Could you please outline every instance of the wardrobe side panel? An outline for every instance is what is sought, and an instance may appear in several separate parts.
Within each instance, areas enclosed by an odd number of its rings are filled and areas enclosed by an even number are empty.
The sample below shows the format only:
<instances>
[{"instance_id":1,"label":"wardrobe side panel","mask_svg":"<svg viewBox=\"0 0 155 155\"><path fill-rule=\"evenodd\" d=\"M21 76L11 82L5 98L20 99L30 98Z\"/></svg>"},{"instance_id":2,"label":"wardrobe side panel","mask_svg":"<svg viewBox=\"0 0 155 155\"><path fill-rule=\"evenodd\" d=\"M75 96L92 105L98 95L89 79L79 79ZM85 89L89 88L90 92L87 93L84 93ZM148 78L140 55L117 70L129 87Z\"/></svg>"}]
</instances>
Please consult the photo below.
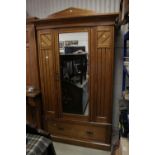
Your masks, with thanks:
<instances>
[{"instance_id":1,"label":"wardrobe side panel","mask_svg":"<svg viewBox=\"0 0 155 155\"><path fill-rule=\"evenodd\" d=\"M33 24L29 24L31 25L27 25L26 30L26 85L28 86L32 86L38 89L40 89L39 75L38 60L36 45L36 43L35 28Z\"/></svg>"}]
</instances>

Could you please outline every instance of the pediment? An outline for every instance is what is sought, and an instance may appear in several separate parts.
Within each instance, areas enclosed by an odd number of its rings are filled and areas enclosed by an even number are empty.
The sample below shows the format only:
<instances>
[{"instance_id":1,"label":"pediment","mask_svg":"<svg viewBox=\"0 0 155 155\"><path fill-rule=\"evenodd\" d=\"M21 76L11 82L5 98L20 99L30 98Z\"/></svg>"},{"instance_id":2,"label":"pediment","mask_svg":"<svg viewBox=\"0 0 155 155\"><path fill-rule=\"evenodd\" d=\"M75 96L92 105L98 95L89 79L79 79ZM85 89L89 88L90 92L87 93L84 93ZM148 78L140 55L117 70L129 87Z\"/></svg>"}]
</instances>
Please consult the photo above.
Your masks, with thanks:
<instances>
[{"instance_id":1,"label":"pediment","mask_svg":"<svg viewBox=\"0 0 155 155\"><path fill-rule=\"evenodd\" d=\"M52 19L61 18L69 18L74 17L89 16L97 14L95 12L91 10L87 10L78 8L71 7L69 8L68 8L64 10L57 12L48 16L48 18Z\"/></svg>"}]
</instances>

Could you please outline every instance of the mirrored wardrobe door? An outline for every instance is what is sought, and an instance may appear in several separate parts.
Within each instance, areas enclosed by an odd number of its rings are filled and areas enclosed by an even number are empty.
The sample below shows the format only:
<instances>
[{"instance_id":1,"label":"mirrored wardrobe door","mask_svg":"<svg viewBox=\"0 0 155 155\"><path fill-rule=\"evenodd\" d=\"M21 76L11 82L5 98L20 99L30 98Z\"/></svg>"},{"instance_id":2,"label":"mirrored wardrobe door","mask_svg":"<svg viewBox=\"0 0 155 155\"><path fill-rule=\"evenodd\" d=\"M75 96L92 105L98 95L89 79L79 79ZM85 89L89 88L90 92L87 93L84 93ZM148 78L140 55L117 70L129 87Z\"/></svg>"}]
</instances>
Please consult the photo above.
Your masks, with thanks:
<instances>
[{"instance_id":1,"label":"mirrored wardrobe door","mask_svg":"<svg viewBox=\"0 0 155 155\"><path fill-rule=\"evenodd\" d=\"M71 114L75 114L79 115L88 116L89 112L89 94L88 87L89 75L88 70L89 66L88 63L89 62L88 58L89 50L89 41L88 32L76 32L72 31L74 32L59 32L57 37L58 41L58 54L59 59L58 63L60 76L60 95L61 93L60 100L61 108L63 113Z\"/></svg>"}]
</instances>

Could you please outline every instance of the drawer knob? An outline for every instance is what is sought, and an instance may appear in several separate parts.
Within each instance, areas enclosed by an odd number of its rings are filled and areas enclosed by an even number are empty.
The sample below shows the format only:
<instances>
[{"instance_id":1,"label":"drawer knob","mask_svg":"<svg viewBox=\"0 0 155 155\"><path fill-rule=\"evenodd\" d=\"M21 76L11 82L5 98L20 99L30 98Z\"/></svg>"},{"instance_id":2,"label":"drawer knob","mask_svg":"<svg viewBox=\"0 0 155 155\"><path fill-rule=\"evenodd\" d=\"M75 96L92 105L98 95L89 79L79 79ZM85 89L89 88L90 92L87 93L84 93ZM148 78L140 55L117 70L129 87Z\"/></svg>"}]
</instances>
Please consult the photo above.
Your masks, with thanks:
<instances>
[{"instance_id":1,"label":"drawer knob","mask_svg":"<svg viewBox=\"0 0 155 155\"><path fill-rule=\"evenodd\" d=\"M91 131L87 131L85 132L89 135L93 135L94 133Z\"/></svg>"}]
</instances>

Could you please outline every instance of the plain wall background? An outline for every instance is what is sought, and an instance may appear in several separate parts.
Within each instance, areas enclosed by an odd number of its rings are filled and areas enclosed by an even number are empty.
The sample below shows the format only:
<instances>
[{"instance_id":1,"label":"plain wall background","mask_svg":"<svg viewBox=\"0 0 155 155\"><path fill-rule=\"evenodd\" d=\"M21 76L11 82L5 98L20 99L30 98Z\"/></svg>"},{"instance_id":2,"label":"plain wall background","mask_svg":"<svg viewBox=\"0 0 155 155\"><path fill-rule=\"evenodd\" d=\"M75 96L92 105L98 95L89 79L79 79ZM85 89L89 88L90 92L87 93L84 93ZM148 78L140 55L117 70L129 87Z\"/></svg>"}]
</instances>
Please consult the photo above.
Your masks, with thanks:
<instances>
[{"instance_id":1,"label":"plain wall background","mask_svg":"<svg viewBox=\"0 0 155 155\"><path fill-rule=\"evenodd\" d=\"M60 33L59 36L59 41L66 41L77 40L78 41L78 45L76 46L85 46L85 48L86 52L90 52L88 50L88 32L76 32L74 33ZM63 49L62 51L64 51Z\"/></svg>"},{"instance_id":2,"label":"plain wall background","mask_svg":"<svg viewBox=\"0 0 155 155\"><path fill-rule=\"evenodd\" d=\"M119 12L119 6L120 0L26 0L26 6L27 14L30 16L34 16L38 17L43 18L47 17L48 15L58 11L63 10L70 7L76 7L86 9L93 10L99 13L106 13Z\"/></svg>"}]
</instances>

